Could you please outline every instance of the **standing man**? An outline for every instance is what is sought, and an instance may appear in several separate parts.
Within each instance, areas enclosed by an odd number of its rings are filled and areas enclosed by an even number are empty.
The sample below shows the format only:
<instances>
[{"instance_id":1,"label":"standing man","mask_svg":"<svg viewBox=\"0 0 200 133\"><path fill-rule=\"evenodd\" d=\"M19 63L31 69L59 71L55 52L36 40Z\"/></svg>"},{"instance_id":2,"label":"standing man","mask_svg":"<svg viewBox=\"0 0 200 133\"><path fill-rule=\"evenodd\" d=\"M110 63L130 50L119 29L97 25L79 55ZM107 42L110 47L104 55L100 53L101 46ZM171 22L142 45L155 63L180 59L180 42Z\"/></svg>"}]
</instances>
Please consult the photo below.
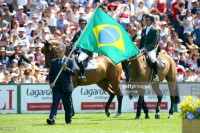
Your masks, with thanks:
<instances>
[{"instance_id":1,"label":"standing man","mask_svg":"<svg viewBox=\"0 0 200 133\"><path fill-rule=\"evenodd\" d=\"M153 63L154 77L153 81L159 81L157 65L157 61L156 57L158 45L158 30L152 25L154 21L154 16L150 14L146 14L145 17L145 21L146 25L142 30L140 45L139 47L140 51L145 52L147 51L152 62Z\"/></svg>"},{"instance_id":2,"label":"standing man","mask_svg":"<svg viewBox=\"0 0 200 133\"><path fill-rule=\"evenodd\" d=\"M49 119L47 119L47 123L51 125L54 124L55 124L55 122L57 111L58 106L60 102L61 97L62 99L62 100L65 112L65 120L66 124L71 124L71 119L73 115L72 95L73 88L72 79L72 75L76 74L75 73L75 70L73 65L73 61L69 59L67 63L65 63L65 62L67 58L65 55L65 51L66 47L65 46L61 44L60 46L56 47L56 50L57 58L52 60L52 61L49 73L49 78L50 88L52 89L53 93L53 101L51 111L49 117ZM62 67L63 69L56 82L55 85L53 83L61 68Z\"/></svg>"}]
</instances>

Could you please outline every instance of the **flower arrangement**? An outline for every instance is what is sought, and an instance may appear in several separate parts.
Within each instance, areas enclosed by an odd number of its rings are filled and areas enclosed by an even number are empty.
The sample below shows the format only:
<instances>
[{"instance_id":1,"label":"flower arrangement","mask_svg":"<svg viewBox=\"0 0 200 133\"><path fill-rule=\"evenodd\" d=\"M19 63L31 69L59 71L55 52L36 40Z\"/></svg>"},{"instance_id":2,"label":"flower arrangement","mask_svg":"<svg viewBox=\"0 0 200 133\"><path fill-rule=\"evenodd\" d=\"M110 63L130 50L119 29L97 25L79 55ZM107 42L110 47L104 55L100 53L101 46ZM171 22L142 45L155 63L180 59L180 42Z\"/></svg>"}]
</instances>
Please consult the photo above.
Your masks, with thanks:
<instances>
[{"instance_id":1,"label":"flower arrangement","mask_svg":"<svg viewBox=\"0 0 200 133\"><path fill-rule=\"evenodd\" d=\"M200 119L200 98L195 98L191 96L185 96L185 100L181 102L180 107L181 112L181 116L184 120L185 118L187 119L191 119L189 120L196 119Z\"/></svg>"}]
</instances>

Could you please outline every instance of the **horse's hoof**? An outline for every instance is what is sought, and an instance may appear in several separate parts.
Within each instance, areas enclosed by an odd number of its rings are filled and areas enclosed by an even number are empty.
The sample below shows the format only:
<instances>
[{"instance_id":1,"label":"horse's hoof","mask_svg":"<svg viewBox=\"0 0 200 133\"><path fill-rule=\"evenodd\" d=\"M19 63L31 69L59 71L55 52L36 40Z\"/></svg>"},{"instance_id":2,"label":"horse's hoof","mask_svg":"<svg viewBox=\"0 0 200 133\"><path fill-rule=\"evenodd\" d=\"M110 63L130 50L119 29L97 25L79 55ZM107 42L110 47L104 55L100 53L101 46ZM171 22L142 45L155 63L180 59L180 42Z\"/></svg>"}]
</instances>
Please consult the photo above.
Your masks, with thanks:
<instances>
[{"instance_id":1,"label":"horse's hoof","mask_svg":"<svg viewBox=\"0 0 200 133\"><path fill-rule=\"evenodd\" d=\"M121 114L122 113L118 113L112 118L118 118Z\"/></svg>"},{"instance_id":2,"label":"horse's hoof","mask_svg":"<svg viewBox=\"0 0 200 133\"><path fill-rule=\"evenodd\" d=\"M160 119L160 115L159 114L155 114L155 119Z\"/></svg>"},{"instance_id":3,"label":"horse's hoof","mask_svg":"<svg viewBox=\"0 0 200 133\"><path fill-rule=\"evenodd\" d=\"M172 119L173 115L171 114L169 114L168 119Z\"/></svg>"},{"instance_id":4,"label":"horse's hoof","mask_svg":"<svg viewBox=\"0 0 200 133\"><path fill-rule=\"evenodd\" d=\"M109 111L105 112L107 117L109 117L111 113L112 112Z\"/></svg>"}]
</instances>

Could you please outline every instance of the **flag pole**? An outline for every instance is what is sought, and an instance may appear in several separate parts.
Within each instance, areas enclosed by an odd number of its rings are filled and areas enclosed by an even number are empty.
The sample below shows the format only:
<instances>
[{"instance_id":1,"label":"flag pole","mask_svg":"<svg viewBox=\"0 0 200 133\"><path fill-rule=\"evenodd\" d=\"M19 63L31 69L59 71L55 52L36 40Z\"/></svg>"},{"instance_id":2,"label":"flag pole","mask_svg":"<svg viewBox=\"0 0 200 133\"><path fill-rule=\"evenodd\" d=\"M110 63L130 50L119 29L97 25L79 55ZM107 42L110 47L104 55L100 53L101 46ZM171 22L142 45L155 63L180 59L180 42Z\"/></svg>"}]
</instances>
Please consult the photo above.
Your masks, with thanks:
<instances>
[{"instance_id":1,"label":"flag pole","mask_svg":"<svg viewBox=\"0 0 200 133\"><path fill-rule=\"evenodd\" d=\"M68 56L67 57L66 62L65 60L64 64L67 63L67 62L72 54L76 47L76 42ZM54 86L61 73L63 69L63 68L62 66L58 74L57 75L56 79L54 80L53 84Z\"/></svg>"}]
</instances>

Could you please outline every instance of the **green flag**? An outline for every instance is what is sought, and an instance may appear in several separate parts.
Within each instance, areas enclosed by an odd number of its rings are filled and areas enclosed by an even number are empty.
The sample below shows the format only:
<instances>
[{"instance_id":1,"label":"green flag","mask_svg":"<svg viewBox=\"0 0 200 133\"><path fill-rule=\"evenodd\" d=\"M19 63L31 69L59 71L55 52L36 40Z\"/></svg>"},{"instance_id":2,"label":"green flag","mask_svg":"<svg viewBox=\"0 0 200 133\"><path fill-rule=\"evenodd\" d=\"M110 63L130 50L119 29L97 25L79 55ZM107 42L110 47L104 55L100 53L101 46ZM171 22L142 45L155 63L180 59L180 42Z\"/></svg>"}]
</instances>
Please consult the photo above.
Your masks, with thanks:
<instances>
[{"instance_id":1,"label":"green flag","mask_svg":"<svg viewBox=\"0 0 200 133\"><path fill-rule=\"evenodd\" d=\"M111 59L114 63L115 64L117 64L124 60L129 58L138 54L139 52L138 48L134 45L130 37L123 27L116 21L99 8L97 8L94 12L94 14L82 33L77 42L77 47L105 55L106 56Z\"/></svg>"}]
</instances>

